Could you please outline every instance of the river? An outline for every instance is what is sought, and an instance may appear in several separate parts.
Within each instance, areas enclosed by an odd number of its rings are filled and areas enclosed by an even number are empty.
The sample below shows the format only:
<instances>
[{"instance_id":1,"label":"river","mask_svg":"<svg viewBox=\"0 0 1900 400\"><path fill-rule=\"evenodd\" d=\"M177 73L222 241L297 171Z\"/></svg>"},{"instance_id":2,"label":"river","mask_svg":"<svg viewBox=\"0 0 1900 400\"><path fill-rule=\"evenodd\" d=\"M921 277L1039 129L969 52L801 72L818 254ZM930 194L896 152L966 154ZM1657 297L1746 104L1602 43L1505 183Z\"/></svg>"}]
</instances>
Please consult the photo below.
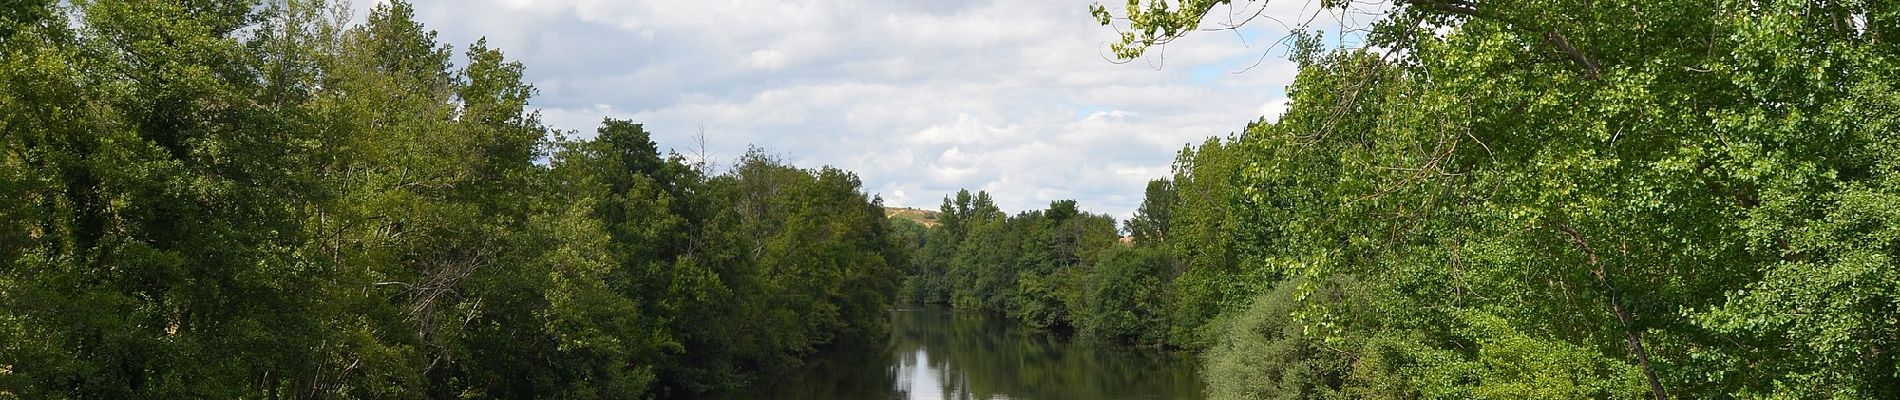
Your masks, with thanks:
<instances>
[{"instance_id":1,"label":"river","mask_svg":"<svg viewBox=\"0 0 1900 400\"><path fill-rule=\"evenodd\" d=\"M1189 354L1151 349L1089 343L1034 329L987 313L956 311L935 305L892 310L891 334L884 344L859 346L843 346L818 354L790 373L762 377L751 385L720 397L734 400L757 399L891 399L972 400L1002 399L1025 400L1058 399L1193 400L1202 398L1202 388L1194 358Z\"/></svg>"}]
</instances>

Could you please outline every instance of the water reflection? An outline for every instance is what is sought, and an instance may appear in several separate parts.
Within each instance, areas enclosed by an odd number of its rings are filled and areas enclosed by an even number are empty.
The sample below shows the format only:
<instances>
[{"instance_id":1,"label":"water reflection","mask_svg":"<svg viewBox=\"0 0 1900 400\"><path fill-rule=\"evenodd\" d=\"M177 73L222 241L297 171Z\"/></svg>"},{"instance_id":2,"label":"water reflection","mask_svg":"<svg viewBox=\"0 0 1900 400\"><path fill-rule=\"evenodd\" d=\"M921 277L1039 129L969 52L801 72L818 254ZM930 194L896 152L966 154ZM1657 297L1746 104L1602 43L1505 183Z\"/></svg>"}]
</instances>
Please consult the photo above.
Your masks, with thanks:
<instances>
[{"instance_id":1,"label":"water reflection","mask_svg":"<svg viewBox=\"0 0 1900 400\"><path fill-rule=\"evenodd\" d=\"M941 307L920 307L892 312L891 334L887 343L835 349L806 362L798 371L765 377L751 387L721 396L730 399L928 399L932 400L1039 399L1201 399L1201 385L1189 355L1144 349L1078 343L984 314L952 311Z\"/></svg>"}]
</instances>

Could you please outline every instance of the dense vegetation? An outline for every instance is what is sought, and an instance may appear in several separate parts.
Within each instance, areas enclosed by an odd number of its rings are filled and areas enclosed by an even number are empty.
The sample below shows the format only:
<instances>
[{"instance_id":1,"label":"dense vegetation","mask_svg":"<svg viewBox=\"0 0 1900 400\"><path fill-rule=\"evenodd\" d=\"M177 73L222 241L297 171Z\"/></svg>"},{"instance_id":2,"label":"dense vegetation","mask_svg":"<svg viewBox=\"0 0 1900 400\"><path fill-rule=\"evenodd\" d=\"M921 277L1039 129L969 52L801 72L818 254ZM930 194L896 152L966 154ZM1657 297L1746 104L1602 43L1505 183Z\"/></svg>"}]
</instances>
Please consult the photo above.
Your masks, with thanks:
<instances>
[{"instance_id":1,"label":"dense vegetation","mask_svg":"<svg viewBox=\"0 0 1900 400\"><path fill-rule=\"evenodd\" d=\"M1172 332L1169 342L1203 350L1212 397L1224 398L1900 398L1900 121L1900 4L1882 1L1474 1L1403 0L1365 35L1364 49L1327 49L1316 32L1300 32L1291 56L1302 67L1284 116L1181 152L1171 181L1158 182L1132 231L1164 254L1140 259L1166 267L1096 268L1094 274L1163 271L1135 281L1173 282L1161 293L1124 295L1168 314L1139 320L1142 332ZM1127 23L1117 53L1128 58L1191 31L1220 0L1132 2L1119 18L1098 6L1101 23Z\"/></svg>"},{"instance_id":2,"label":"dense vegetation","mask_svg":"<svg viewBox=\"0 0 1900 400\"><path fill-rule=\"evenodd\" d=\"M1056 201L1046 210L1028 211L1010 217L999 210L987 193L962 191L943 201L937 225L917 239L915 270L903 285L902 295L910 301L949 304L962 308L995 311L1037 327L1076 327L1074 321L1092 318L1082 279L1104 249L1117 243L1117 230L1111 217L1081 212L1073 200Z\"/></svg>"},{"instance_id":3,"label":"dense vegetation","mask_svg":"<svg viewBox=\"0 0 1900 400\"><path fill-rule=\"evenodd\" d=\"M1301 66L1286 114L1180 151L1170 177L1151 182L1136 217L1120 226L1067 200L1010 216L981 191L946 197L933 227L886 220L880 204L845 170L794 168L756 149L722 172L661 152L640 124L608 119L586 140L548 129L530 109L522 67L480 41L454 55L399 2L377 7L363 24L346 24L345 9L317 1L36 1L0 5L0 322L0 398L620 398L690 394L738 386L757 373L788 368L823 345L879 334L894 298L994 311L1029 324L1105 340L1201 351L1212 398L1900 398L1900 64L1900 4L1880 1L1520 1L1402 0L1364 35L1365 49L1326 48L1320 33L1298 31L1291 56ZM1125 10L1094 9L1102 23L1127 23L1115 54L1130 58L1189 32L1223 0L1135 1Z\"/></svg>"},{"instance_id":4,"label":"dense vegetation","mask_svg":"<svg viewBox=\"0 0 1900 400\"><path fill-rule=\"evenodd\" d=\"M590 140L550 131L525 106L534 89L522 82L522 67L480 41L466 48L460 61L398 1L377 7L363 24L346 24L344 6L302 1L81 1L68 6L49 1L9 2L0 13L0 235L0 398L625 398L698 392L739 385L756 373L791 367L818 346L882 333L906 251L854 174L830 168L798 169L755 150L722 174L661 153L640 124L606 119Z\"/></svg>"},{"instance_id":5,"label":"dense vegetation","mask_svg":"<svg viewBox=\"0 0 1900 400\"><path fill-rule=\"evenodd\" d=\"M1072 202L1004 219L981 194L946 200L943 227L927 232L906 296L999 311L1038 326L1067 326L1097 338L1202 350L1212 398L1900 398L1900 115L1900 7L1890 2L1646 2L1608 1L1487 2L1406 0L1372 28L1364 49L1327 49L1317 32L1297 32L1291 55L1301 68L1284 115L1180 151L1172 177L1150 183L1142 209L1125 226L1133 246L1094 245L1111 232L1066 216ZM1209 10L1228 1L1132 2L1119 18L1097 6L1102 24L1127 23L1115 53L1127 59L1193 30Z\"/></svg>"}]
</instances>

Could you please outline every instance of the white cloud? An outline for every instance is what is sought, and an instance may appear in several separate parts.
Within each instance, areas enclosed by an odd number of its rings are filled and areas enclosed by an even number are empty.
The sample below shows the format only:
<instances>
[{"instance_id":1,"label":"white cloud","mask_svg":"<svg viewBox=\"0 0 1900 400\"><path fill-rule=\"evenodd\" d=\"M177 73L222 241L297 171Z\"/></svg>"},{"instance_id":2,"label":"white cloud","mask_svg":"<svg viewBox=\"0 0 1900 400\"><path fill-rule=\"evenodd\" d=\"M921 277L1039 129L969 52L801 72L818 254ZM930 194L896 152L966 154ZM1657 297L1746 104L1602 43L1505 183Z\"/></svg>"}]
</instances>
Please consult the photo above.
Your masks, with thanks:
<instances>
[{"instance_id":1,"label":"white cloud","mask_svg":"<svg viewBox=\"0 0 1900 400\"><path fill-rule=\"evenodd\" d=\"M1283 98L1277 98L1262 104L1259 109L1259 114L1263 116L1269 121L1278 121L1279 117L1290 107L1290 100Z\"/></svg>"},{"instance_id":2,"label":"white cloud","mask_svg":"<svg viewBox=\"0 0 1900 400\"><path fill-rule=\"evenodd\" d=\"M1166 175L1175 152L1185 144L1236 131L1261 116L1276 117L1285 105L1283 90L1297 69L1267 48L1281 32L1276 24L1258 23L1240 32L1201 32L1170 44L1163 57L1117 65L1103 58L1114 31L1097 25L1085 10L1090 0L1028 1L803 1L417 0L418 17L459 50L480 37L526 65L528 78L542 91L535 101L549 124L589 135L602 117L628 118L646 125L663 148L689 149L702 125L711 151L729 158L756 144L804 166L833 165L860 173L868 191L880 194L888 204L929 208L957 188L988 189L1006 210L1036 209L1062 198L1075 198L1087 209L1126 218L1138 204L1146 181ZM1270 2L1270 13L1299 12L1299 3ZM363 11L375 0L352 0ZM1209 20L1227 19L1219 10Z\"/></svg>"}]
</instances>

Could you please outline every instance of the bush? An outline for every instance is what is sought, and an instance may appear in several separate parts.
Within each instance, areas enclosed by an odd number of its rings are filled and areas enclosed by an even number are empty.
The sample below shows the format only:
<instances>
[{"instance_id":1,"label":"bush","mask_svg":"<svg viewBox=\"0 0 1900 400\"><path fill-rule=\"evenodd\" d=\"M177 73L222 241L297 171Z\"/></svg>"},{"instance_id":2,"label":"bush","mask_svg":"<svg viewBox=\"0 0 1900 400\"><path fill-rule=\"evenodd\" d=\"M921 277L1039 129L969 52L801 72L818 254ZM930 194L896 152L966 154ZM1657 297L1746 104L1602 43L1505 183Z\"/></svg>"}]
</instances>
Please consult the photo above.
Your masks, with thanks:
<instances>
[{"instance_id":1,"label":"bush","mask_svg":"<svg viewBox=\"0 0 1900 400\"><path fill-rule=\"evenodd\" d=\"M1304 327L1293 315L1301 308L1297 295L1303 280L1288 280L1277 285L1267 294L1256 298L1252 306L1240 313L1218 322L1220 331L1215 343L1203 354L1204 378L1208 383L1207 394L1210 399L1301 399L1334 397L1351 361L1341 353L1323 348L1317 339L1306 335ZM1341 298L1326 284L1312 298Z\"/></svg>"}]
</instances>

